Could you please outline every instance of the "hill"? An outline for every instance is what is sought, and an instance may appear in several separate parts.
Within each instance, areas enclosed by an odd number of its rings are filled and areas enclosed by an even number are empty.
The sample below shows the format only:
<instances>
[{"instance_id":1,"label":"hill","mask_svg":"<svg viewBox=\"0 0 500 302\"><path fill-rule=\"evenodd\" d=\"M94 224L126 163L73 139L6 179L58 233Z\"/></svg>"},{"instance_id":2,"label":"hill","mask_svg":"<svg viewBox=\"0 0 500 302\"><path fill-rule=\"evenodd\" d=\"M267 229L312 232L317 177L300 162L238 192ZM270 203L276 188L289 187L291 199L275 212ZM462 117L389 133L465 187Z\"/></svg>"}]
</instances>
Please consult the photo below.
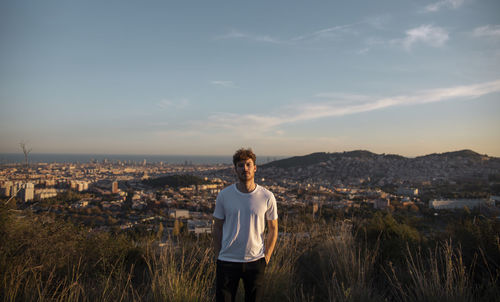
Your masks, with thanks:
<instances>
[{"instance_id":1,"label":"hill","mask_svg":"<svg viewBox=\"0 0 500 302\"><path fill-rule=\"evenodd\" d=\"M319 152L313 153L308 155L292 157L271 162L261 166L262 168L271 167L289 168L292 167L302 167L306 166L313 165L330 160L336 160L345 158L362 160L375 159L379 157L394 159L406 159L399 155L385 154L379 155L366 150L355 150L353 151L349 151L333 153Z\"/></svg>"},{"instance_id":2,"label":"hill","mask_svg":"<svg viewBox=\"0 0 500 302\"><path fill-rule=\"evenodd\" d=\"M172 175L156 178L145 180L142 182L145 184L154 187L163 187L168 186L176 188L179 187L184 187L194 185L206 184L208 182L203 179L199 177L192 175Z\"/></svg>"},{"instance_id":3,"label":"hill","mask_svg":"<svg viewBox=\"0 0 500 302\"><path fill-rule=\"evenodd\" d=\"M471 150L464 150L442 153L438 153L412 158L391 154L377 154L362 149L348 152L327 153L323 152L277 160L260 166L261 173L267 176L273 176L286 175L291 178L300 179L313 178L317 179L345 181L347 179L360 179L393 183L395 181L424 181L440 179L474 179L483 181L500 177L500 158L492 157L480 154Z\"/></svg>"},{"instance_id":4,"label":"hill","mask_svg":"<svg viewBox=\"0 0 500 302\"><path fill-rule=\"evenodd\" d=\"M356 150L352 151L348 151L332 153L318 152L302 156L296 156L275 161L260 166L263 168L270 167L290 168L291 167L302 167L317 164L331 160L335 160L347 158L360 160L375 159L373 160L384 158L382 159L399 160L403 161L406 160L412 160L412 158L408 158L400 155L390 154L378 154L365 150ZM461 159L470 160L493 159L499 159L494 157L489 157L486 155L482 155L471 150L459 150L461 151L456 151L441 153L435 153L417 157L414 159Z\"/></svg>"},{"instance_id":5,"label":"hill","mask_svg":"<svg viewBox=\"0 0 500 302\"><path fill-rule=\"evenodd\" d=\"M435 153L423 156L416 158L440 158L444 159L453 158L455 159L460 158L472 160L481 160L482 158L487 157L468 149L464 149L466 150L455 151L442 153Z\"/></svg>"}]
</instances>

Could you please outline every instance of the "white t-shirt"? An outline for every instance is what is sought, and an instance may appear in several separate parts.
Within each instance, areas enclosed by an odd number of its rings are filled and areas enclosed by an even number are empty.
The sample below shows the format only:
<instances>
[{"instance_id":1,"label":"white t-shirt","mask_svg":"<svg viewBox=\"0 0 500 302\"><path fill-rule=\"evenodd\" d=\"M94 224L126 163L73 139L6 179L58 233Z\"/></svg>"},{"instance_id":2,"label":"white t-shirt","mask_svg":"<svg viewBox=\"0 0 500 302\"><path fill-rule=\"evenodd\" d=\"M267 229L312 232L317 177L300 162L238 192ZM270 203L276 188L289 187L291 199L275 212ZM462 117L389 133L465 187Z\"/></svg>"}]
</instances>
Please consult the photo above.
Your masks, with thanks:
<instances>
[{"instance_id":1,"label":"white t-shirt","mask_svg":"<svg viewBox=\"0 0 500 302\"><path fill-rule=\"evenodd\" d=\"M264 231L267 220L274 220L278 218L276 200L273 194L268 190L256 184L256 189L249 193L243 193L238 190L235 183L222 190L217 196L215 209L213 215L216 218L224 220L223 227L221 248L218 259L225 261L238 262L249 262L257 260L264 257Z\"/></svg>"}]
</instances>

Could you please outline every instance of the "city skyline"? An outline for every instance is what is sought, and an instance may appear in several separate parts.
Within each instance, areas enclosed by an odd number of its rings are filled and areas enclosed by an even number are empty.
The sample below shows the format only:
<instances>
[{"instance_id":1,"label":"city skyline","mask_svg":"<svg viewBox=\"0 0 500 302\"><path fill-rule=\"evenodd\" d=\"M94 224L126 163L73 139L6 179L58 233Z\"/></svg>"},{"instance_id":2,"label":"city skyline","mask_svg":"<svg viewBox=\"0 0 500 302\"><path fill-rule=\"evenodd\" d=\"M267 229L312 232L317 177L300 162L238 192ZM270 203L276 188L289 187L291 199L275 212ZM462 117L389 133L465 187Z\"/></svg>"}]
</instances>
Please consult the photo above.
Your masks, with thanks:
<instances>
[{"instance_id":1,"label":"city skyline","mask_svg":"<svg viewBox=\"0 0 500 302\"><path fill-rule=\"evenodd\" d=\"M500 17L500 3L492 0L439 0L418 2L406 1L305 3L285 1L238 3L215 1L209 3L131 2L3 1L0 6L0 153L19 153L19 142L24 141L37 153L176 155L226 155L241 147L252 147L258 155L291 156L320 152L339 152L359 149L411 157L466 149L496 157L500 156Z\"/></svg>"}]
</instances>

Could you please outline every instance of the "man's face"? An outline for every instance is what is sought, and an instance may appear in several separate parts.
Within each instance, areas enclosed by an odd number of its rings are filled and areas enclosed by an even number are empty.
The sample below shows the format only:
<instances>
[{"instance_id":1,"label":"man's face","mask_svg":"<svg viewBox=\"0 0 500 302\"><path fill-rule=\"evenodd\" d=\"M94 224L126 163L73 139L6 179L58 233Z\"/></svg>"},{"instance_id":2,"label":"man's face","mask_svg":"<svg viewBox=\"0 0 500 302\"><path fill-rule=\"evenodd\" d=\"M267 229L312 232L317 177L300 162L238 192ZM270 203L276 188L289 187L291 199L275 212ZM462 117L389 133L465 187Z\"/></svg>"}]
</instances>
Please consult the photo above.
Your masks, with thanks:
<instances>
[{"instance_id":1,"label":"man's face","mask_svg":"<svg viewBox=\"0 0 500 302\"><path fill-rule=\"evenodd\" d=\"M257 168L252 159L245 159L247 160L242 160L236 163L235 170L237 176L240 181L248 181L253 179Z\"/></svg>"}]
</instances>

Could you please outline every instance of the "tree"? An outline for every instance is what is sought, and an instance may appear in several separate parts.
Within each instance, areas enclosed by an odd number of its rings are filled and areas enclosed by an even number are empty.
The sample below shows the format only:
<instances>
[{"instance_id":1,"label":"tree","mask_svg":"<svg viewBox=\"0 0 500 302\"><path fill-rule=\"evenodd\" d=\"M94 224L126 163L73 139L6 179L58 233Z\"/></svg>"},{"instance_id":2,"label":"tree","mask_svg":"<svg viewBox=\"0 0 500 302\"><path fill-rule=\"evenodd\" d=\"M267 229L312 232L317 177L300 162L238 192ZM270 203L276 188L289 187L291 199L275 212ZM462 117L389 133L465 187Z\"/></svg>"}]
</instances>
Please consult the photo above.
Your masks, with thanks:
<instances>
[{"instance_id":1,"label":"tree","mask_svg":"<svg viewBox=\"0 0 500 302\"><path fill-rule=\"evenodd\" d=\"M25 164L26 178L28 178L28 169L29 165L28 156L29 154L32 150L32 148L28 148L25 142L20 142L20 146L23 152L25 160Z\"/></svg>"},{"instance_id":2,"label":"tree","mask_svg":"<svg viewBox=\"0 0 500 302\"><path fill-rule=\"evenodd\" d=\"M374 216L365 222L364 231L358 234L359 239L365 240L372 246L379 245L379 259L396 262L403 260L407 246L411 249L416 248L421 243L422 238L418 230L404 223L399 223L389 212L384 215L380 212L376 212Z\"/></svg>"}]
</instances>

